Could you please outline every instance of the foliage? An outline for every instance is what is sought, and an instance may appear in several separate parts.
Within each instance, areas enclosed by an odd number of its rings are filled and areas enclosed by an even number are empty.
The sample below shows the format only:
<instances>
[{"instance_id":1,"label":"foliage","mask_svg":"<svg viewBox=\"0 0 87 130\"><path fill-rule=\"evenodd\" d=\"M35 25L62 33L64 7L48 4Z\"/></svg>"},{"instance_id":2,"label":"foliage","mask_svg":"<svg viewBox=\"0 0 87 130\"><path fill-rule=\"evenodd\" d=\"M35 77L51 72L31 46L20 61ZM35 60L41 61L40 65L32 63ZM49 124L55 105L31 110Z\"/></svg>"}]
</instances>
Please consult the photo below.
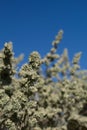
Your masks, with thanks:
<instances>
[{"instance_id":1,"label":"foliage","mask_svg":"<svg viewBox=\"0 0 87 130\"><path fill-rule=\"evenodd\" d=\"M81 52L76 54L75 55L71 63L70 61L69 61L67 49L64 49L64 51L62 55L57 54L57 49L60 42L62 38L63 31L61 29L60 31L53 42L52 41L52 46L53 46L49 52L42 59L40 55L37 51L32 52L29 57L28 59L28 63L24 63L18 72L17 68L17 64L21 61L22 57L21 55L17 58L14 57L13 48L12 43L5 43L4 47L5 48L0 51L0 130L87 130L87 72L86 70L82 70L80 69L79 60L80 60Z\"/></svg>"}]
</instances>

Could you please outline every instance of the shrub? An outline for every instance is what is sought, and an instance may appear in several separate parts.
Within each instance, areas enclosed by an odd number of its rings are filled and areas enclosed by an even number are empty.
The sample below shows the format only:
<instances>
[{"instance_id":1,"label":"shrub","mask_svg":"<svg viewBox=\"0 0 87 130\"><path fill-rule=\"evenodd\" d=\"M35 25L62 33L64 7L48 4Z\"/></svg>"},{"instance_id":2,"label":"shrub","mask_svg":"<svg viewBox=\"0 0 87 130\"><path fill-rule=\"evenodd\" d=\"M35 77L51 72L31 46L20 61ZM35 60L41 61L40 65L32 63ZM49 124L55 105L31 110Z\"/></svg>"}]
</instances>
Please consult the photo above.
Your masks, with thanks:
<instances>
[{"instance_id":1,"label":"shrub","mask_svg":"<svg viewBox=\"0 0 87 130\"><path fill-rule=\"evenodd\" d=\"M74 58L73 58L72 62L69 61L67 49L64 49L64 51L62 55L57 54L57 49L60 42L62 38L63 31L61 29L60 31L53 42L52 43L52 47L50 51L42 58L41 58L40 54L36 51L32 52L29 57L27 63L23 64L19 71L17 69L17 64L21 61L22 57L21 55L17 58L14 57L12 42L6 43L5 43L4 47L0 52L0 130L87 130L87 71L85 70L81 70L80 67L79 62L81 54L81 52L75 54Z\"/></svg>"}]
</instances>

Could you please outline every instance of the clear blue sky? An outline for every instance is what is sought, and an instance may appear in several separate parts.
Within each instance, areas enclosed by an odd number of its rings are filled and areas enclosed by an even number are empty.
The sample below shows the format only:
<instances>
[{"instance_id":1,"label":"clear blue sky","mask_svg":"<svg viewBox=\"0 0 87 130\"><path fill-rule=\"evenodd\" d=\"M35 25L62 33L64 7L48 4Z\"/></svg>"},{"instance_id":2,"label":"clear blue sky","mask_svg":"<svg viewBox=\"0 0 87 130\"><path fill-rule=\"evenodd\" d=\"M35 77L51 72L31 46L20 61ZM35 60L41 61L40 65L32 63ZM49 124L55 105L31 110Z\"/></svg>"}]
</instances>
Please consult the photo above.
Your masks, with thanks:
<instances>
[{"instance_id":1,"label":"clear blue sky","mask_svg":"<svg viewBox=\"0 0 87 130\"><path fill-rule=\"evenodd\" d=\"M0 48L1 50L5 42L12 41L14 46L15 55L17 56L22 53L24 53L25 57L23 62L26 62L30 53L35 50L39 51L43 57L51 48L51 43L54 39L55 36L60 29L64 29L64 34L63 39L59 47L59 53L62 53L64 48L68 48L70 58L72 58L74 54L75 53L81 51L83 52L82 57L80 61L82 68L86 68L87 70L87 0L0 0Z\"/></svg>"}]
</instances>

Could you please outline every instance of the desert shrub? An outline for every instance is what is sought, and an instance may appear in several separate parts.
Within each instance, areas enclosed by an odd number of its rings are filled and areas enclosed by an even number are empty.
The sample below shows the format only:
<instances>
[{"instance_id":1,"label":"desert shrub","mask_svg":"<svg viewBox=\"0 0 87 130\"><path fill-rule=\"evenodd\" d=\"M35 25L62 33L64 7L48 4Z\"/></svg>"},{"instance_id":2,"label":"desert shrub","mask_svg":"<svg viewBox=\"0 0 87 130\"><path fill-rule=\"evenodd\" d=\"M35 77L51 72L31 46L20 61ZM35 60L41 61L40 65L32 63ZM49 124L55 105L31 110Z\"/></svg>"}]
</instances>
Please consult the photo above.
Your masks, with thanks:
<instances>
[{"instance_id":1,"label":"desert shrub","mask_svg":"<svg viewBox=\"0 0 87 130\"><path fill-rule=\"evenodd\" d=\"M62 38L63 31L61 29L52 44L52 47L50 51L43 57L40 56L39 52L35 51L30 54L28 60L28 62L22 65L20 69L21 70L17 70L18 63L21 61L22 57L22 55L21 55L17 58L14 57L13 48L13 46L11 42L7 43L4 44L4 48L0 51L0 130L87 130L87 70L81 70L80 67L79 62L81 54L81 52L77 53L74 57L71 62L69 61L68 52L65 48L63 54L58 54L57 51L58 46Z\"/></svg>"}]
</instances>

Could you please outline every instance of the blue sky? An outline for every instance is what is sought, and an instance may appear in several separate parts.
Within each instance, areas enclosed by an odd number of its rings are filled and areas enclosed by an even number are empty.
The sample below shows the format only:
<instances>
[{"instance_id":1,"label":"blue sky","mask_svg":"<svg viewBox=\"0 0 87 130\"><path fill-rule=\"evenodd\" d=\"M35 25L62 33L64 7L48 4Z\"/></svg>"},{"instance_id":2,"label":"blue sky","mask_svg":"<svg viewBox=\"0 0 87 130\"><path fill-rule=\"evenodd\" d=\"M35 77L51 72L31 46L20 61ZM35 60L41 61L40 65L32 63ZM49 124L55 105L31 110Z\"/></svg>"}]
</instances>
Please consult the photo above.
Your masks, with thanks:
<instances>
[{"instance_id":1,"label":"blue sky","mask_svg":"<svg viewBox=\"0 0 87 130\"><path fill-rule=\"evenodd\" d=\"M59 49L59 53L62 53L64 48L68 48L69 53L69 57L72 58L75 53L81 51L83 52L82 57L80 61L82 68L87 69L87 0L0 0L0 49L2 49L5 42L12 41L14 46L15 56L17 56L22 53L26 54L25 55L23 62L26 62L30 53L35 50L39 51L39 53L43 56L49 51L51 47L51 43L54 39L55 36L60 29L63 29L64 31L63 39L58 49Z\"/></svg>"}]
</instances>

